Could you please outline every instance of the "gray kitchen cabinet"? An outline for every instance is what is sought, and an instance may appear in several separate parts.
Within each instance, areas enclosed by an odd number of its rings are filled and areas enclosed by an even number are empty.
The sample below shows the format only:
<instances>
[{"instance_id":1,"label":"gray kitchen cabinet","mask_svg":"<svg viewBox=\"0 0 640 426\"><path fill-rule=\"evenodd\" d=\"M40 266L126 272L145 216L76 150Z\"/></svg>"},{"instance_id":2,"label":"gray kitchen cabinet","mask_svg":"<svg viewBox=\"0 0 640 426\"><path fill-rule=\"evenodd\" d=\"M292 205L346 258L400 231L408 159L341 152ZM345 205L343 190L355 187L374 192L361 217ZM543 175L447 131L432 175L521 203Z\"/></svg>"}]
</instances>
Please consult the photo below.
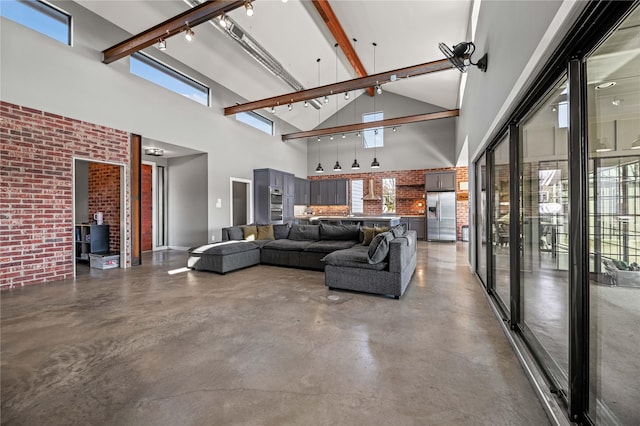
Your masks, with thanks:
<instances>
[{"instance_id":1,"label":"gray kitchen cabinet","mask_svg":"<svg viewBox=\"0 0 640 426\"><path fill-rule=\"evenodd\" d=\"M412 230L416 231L418 240L422 240L426 238L426 223L424 217L401 217L401 223L405 225L407 230Z\"/></svg>"},{"instance_id":2,"label":"gray kitchen cabinet","mask_svg":"<svg viewBox=\"0 0 640 426\"><path fill-rule=\"evenodd\" d=\"M312 181L310 185L311 199L311 205L348 205L348 179L328 179L326 180L322 180Z\"/></svg>"},{"instance_id":3,"label":"gray kitchen cabinet","mask_svg":"<svg viewBox=\"0 0 640 426\"><path fill-rule=\"evenodd\" d=\"M284 196L289 196L293 197L295 194L295 176L292 174L287 173L283 173L283 190Z\"/></svg>"},{"instance_id":4,"label":"gray kitchen cabinet","mask_svg":"<svg viewBox=\"0 0 640 426\"><path fill-rule=\"evenodd\" d=\"M294 201L296 205L311 205L310 185L310 181L306 179L295 177L295 199Z\"/></svg>"},{"instance_id":5,"label":"gray kitchen cabinet","mask_svg":"<svg viewBox=\"0 0 640 426\"><path fill-rule=\"evenodd\" d=\"M294 206L295 202L294 200L294 196L283 196L283 223L293 223L294 217Z\"/></svg>"},{"instance_id":6,"label":"gray kitchen cabinet","mask_svg":"<svg viewBox=\"0 0 640 426\"><path fill-rule=\"evenodd\" d=\"M293 202L294 190L289 194L284 193L286 189L285 178L287 178L287 184L291 185L290 189L294 189L294 174L266 168L264 169L254 169L254 221L261 224L274 223L280 223L286 218L293 219L294 215ZM280 194L276 195L271 194L273 190L278 190ZM282 209L281 213L278 209Z\"/></svg>"},{"instance_id":7,"label":"gray kitchen cabinet","mask_svg":"<svg viewBox=\"0 0 640 426\"><path fill-rule=\"evenodd\" d=\"M284 189L284 174L281 172L275 170L267 169L269 172L269 186L275 188L282 190Z\"/></svg>"},{"instance_id":8,"label":"gray kitchen cabinet","mask_svg":"<svg viewBox=\"0 0 640 426\"><path fill-rule=\"evenodd\" d=\"M425 189L428 193L428 191L456 191L456 178L455 171L447 171L445 172L427 172L425 175Z\"/></svg>"}]
</instances>

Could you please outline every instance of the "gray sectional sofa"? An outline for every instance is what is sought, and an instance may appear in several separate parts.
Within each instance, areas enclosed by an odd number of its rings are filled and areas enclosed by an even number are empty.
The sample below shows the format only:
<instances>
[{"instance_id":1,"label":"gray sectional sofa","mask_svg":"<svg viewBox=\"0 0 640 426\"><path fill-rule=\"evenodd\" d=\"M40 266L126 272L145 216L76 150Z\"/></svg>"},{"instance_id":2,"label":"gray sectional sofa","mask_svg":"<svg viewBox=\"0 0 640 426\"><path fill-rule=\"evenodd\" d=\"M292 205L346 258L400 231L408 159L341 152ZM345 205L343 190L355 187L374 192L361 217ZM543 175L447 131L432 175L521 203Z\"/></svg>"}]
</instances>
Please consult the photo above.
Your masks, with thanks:
<instances>
[{"instance_id":1,"label":"gray sectional sofa","mask_svg":"<svg viewBox=\"0 0 640 426\"><path fill-rule=\"evenodd\" d=\"M325 284L330 288L349 290L388 295L398 298L404 293L416 268L417 246L417 235L415 231L407 231L400 225L388 230L361 229L358 225L290 225L264 225L267 229L261 235L259 226L256 234L252 225L226 228L222 229L222 241L249 241L260 248L260 263L265 264L325 271Z\"/></svg>"}]
</instances>

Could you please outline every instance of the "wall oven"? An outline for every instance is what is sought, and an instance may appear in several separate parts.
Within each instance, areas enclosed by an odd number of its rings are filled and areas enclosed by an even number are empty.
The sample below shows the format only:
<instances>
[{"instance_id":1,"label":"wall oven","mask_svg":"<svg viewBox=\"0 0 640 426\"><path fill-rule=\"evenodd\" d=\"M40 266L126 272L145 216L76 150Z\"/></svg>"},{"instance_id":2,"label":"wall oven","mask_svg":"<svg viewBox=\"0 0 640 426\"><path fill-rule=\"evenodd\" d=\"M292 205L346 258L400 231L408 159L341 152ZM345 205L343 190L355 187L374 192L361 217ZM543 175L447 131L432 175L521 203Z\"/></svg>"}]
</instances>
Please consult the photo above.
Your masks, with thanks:
<instances>
[{"instance_id":1,"label":"wall oven","mask_svg":"<svg viewBox=\"0 0 640 426\"><path fill-rule=\"evenodd\" d=\"M270 223L283 223L283 195L281 190L276 188L270 188L270 197L269 201L270 205Z\"/></svg>"}]
</instances>

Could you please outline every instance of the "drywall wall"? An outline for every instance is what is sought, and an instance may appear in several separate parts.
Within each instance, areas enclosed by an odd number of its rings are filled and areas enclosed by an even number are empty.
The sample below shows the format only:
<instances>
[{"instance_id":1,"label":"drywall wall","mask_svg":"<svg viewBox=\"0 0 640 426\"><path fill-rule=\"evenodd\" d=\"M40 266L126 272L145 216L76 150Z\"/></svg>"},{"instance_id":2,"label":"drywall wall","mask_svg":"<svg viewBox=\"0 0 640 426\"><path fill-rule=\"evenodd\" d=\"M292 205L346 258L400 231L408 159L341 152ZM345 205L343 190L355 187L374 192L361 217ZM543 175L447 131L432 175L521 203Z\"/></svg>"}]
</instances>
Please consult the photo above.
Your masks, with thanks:
<instances>
[{"instance_id":1,"label":"drywall wall","mask_svg":"<svg viewBox=\"0 0 640 426\"><path fill-rule=\"evenodd\" d=\"M207 169L208 163L206 154L172 158L168 159L168 209L167 213L168 219L168 246L174 248L187 248L207 243L207 235L201 231L207 227L208 210L206 193L208 193L207 182Z\"/></svg>"},{"instance_id":2,"label":"drywall wall","mask_svg":"<svg viewBox=\"0 0 640 426\"><path fill-rule=\"evenodd\" d=\"M200 231L207 240L212 233L221 236L220 228L231 223L229 208L214 208L214 200L221 198L226 206L230 199L229 176L252 179L254 168L270 167L291 172L301 176L306 174L306 146L302 144L284 144L280 138L281 134L298 130L275 117L268 117L275 120L276 135L270 136L235 120L234 116L224 117L222 107L236 102L239 97L213 81L175 61L153 47L147 49L152 55L169 65L186 73L211 88L212 107L206 107L129 73L129 58L124 58L109 65L102 64L102 50L129 37L124 31L73 2L57 1L52 2L73 16L73 46L68 46L30 29L3 18L0 27L0 46L2 53L0 64L0 100L140 135L147 138L209 153L206 182L209 193L199 197L209 200L207 224Z\"/></svg>"},{"instance_id":3,"label":"drywall wall","mask_svg":"<svg viewBox=\"0 0 640 426\"><path fill-rule=\"evenodd\" d=\"M576 15L578 10L584 6L583 2L551 0L547 1L489 1L481 1L475 41L477 49L473 59L477 60L484 52L488 53L488 72L480 72L475 66L469 69L456 135L456 152L460 152L464 144L465 138L468 137L469 161L473 161L488 142L491 134L504 116L508 113L523 90L530 83L529 79L548 58Z\"/></svg>"},{"instance_id":4,"label":"drywall wall","mask_svg":"<svg viewBox=\"0 0 640 426\"><path fill-rule=\"evenodd\" d=\"M361 173L368 169L375 153L380 164L378 171L393 171L452 167L456 166L455 145L455 130L456 118L448 118L438 120L409 124L398 127L396 133L390 128L384 129L384 148L375 149L364 149L363 139L358 137L353 133L347 134L344 140L340 134L334 136L334 140L330 140L328 136L323 136L319 142L314 138L296 140L285 142L293 145L308 144L307 155L307 175L314 175L319 160L326 172L334 174L333 167L337 158L344 169L339 174ZM334 114L317 127L326 128L362 121L362 114L383 110L385 119L441 111L441 108L399 95L384 91L374 99L366 94L362 94L348 106ZM350 168L355 156L362 167L359 171L354 171Z\"/></svg>"}]
</instances>

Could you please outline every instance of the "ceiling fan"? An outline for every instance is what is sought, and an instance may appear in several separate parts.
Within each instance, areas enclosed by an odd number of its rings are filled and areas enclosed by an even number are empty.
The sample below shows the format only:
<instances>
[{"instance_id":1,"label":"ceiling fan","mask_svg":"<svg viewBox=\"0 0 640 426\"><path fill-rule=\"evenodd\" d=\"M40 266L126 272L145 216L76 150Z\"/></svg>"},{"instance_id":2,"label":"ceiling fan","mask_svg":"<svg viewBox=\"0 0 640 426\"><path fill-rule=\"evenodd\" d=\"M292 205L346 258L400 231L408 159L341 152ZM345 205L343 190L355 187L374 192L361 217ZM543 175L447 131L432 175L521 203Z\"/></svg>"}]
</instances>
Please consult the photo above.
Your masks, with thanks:
<instances>
[{"instance_id":1,"label":"ceiling fan","mask_svg":"<svg viewBox=\"0 0 640 426\"><path fill-rule=\"evenodd\" d=\"M471 58L475 50L475 44L472 42L464 42L454 45L453 49L449 48L446 44L441 42L439 45L440 50L445 56L460 72L465 73L469 65L477 66L480 71L486 72L487 66L487 54L483 55L475 64Z\"/></svg>"}]
</instances>

